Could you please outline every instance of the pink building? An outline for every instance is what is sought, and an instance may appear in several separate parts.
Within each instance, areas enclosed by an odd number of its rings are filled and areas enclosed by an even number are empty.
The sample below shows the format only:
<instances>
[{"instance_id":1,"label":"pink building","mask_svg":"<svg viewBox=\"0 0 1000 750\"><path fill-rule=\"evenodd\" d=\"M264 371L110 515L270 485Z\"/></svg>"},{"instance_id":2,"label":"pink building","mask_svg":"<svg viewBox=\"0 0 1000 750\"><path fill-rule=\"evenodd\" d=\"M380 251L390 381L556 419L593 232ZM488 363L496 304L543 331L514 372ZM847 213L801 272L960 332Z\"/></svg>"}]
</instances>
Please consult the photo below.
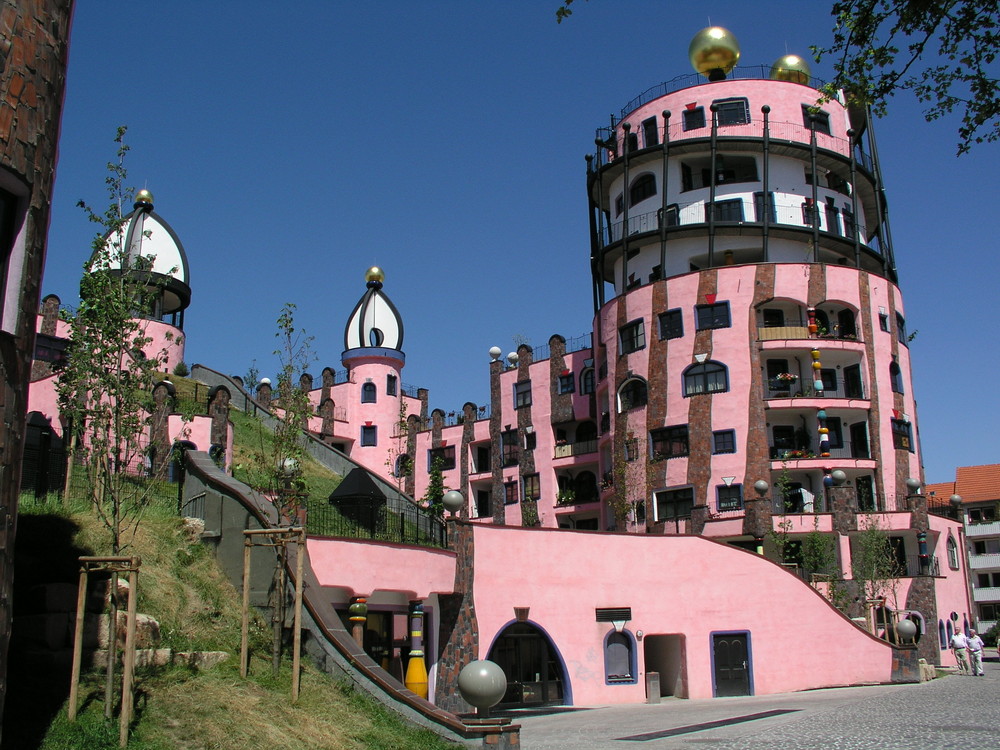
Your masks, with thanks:
<instances>
[{"instance_id":1,"label":"pink building","mask_svg":"<svg viewBox=\"0 0 1000 750\"><path fill-rule=\"evenodd\" d=\"M521 346L503 361L498 347L491 350L489 405L466 404L461 414L427 411L427 392L408 394L397 388L403 357L401 316L383 296L379 269L349 320L343 381L313 392L316 404L333 403L314 431L416 499L425 496L434 460L439 458L446 486L461 491L467 501L459 516L472 524L529 527L530 534L473 532L475 617L446 628L435 615L445 674L459 666L448 640L465 625L476 632L475 657L495 659L509 674L508 704L642 700L641 674L656 671L664 693L704 696L851 683L873 678L830 663L841 648L848 663L860 630L823 601L830 577L852 580L852 563L870 526L884 531L895 570L893 583L871 602L856 586L845 589L851 615L916 624L918 654L932 664L952 662L941 634L970 616L963 560L953 552L960 526L924 494L905 314L886 217L871 120L837 99L818 105L816 85L801 60L789 55L769 70L708 71L709 79L678 80L644 92L597 134L598 150L589 160L593 330L575 340L552 335L546 347ZM831 645L828 656L801 668L809 677L795 686L747 654L775 648L797 624L802 599L817 616L809 637ZM371 581L356 588L342 579L343 592L372 596L400 617L415 586L394 596ZM674 623L674 609L651 604L669 580L685 614ZM821 566L810 551L820 545L832 557ZM571 675L585 653L593 663ZM670 576L647 569L660 560Z\"/></svg>"}]
</instances>

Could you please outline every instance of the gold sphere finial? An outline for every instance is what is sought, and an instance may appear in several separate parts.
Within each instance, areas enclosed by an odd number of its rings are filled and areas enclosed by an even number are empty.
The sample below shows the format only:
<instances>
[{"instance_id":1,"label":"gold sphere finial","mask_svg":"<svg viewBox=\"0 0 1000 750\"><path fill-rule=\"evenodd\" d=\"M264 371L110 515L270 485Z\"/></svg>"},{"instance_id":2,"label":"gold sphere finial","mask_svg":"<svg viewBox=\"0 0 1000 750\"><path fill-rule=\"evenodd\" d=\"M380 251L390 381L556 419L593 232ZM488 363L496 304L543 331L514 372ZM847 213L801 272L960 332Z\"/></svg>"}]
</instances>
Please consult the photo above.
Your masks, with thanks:
<instances>
[{"instance_id":1,"label":"gold sphere finial","mask_svg":"<svg viewBox=\"0 0 1000 750\"><path fill-rule=\"evenodd\" d=\"M365 282L374 282L383 283L385 276L384 272L379 266L371 266L365 273Z\"/></svg>"},{"instance_id":2,"label":"gold sphere finial","mask_svg":"<svg viewBox=\"0 0 1000 750\"><path fill-rule=\"evenodd\" d=\"M689 58L696 72L706 76L711 80L718 80L723 77L734 68L740 56L740 51L738 42L733 34L725 28L714 26L703 29L696 34L689 45Z\"/></svg>"},{"instance_id":3,"label":"gold sphere finial","mask_svg":"<svg viewBox=\"0 0 1000 750\"><path fill-rule=\"evenodd\" d=\"M771 68L770 77L773 80L785 81L808 85L811 75L810 67L807 61L798 55L792 54L786 54L775 61Z\"/></svg>"},{"instance_id":4,"label":"gold sphere finial","mask_svg":"<svg viewBox=\"0 0 1000 750\"><path fill-rule=\"evenodd\" d=\"M145 189L140 189L136 194L135 199L135 203L148 204L153 205L153 195L149 190Z\"/></svg>"}]
</instances>

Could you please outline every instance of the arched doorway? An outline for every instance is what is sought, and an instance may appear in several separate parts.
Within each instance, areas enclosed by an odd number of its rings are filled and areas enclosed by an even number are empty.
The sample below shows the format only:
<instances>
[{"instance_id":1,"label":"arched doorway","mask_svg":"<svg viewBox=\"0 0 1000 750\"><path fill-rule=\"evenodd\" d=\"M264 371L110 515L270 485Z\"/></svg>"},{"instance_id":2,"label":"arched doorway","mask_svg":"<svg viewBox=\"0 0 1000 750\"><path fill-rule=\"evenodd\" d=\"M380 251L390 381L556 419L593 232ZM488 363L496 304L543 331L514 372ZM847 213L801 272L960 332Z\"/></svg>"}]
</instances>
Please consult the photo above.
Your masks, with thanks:
<instances>
[{"instance_id":1,"label":"arched doorway","mask_svg":"<svg viewBox=\"0 0 1000 750\"><path fill-rule=\"evenodd\" d=\"M540 629L529 623L514 623L504 629L494 643L487 658L501 666L507 678L507 690L498 707L506 708L563 704L566 687L563 669L555 647Z\"/></svg>"}]
</instances>

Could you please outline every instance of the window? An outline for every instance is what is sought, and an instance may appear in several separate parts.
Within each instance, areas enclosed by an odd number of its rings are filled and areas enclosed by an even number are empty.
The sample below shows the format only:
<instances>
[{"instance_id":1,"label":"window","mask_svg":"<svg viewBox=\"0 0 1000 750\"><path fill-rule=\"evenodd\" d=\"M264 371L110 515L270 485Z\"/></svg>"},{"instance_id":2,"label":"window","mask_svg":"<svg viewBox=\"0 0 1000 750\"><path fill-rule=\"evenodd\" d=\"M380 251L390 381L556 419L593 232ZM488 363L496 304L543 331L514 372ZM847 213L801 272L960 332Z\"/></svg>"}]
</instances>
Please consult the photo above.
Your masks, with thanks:
<instances>
[{"instance_id":1,"label":"window","mask_svg":"<svg viewBox=\"0 0 1000 750\"><path fill-rule=\"evenodd\" d=\"M522 381L514 384L514 408L520 408L530 406L532 402L531 387L531 381Z\"/></svg>"},{"instance_id":2,"label":"window","mask_svg":"<svg viewBox=\"0 0 1000 750\"><path fill-rule=\"evenodd\" d=\"M839 449L844 447L843 431L842 418L829 416L826 420L826 426L828 430L827 436L830 448L835 449Z\"/></svg>"},{"instance_id":3,"label":"window","mask_svg":"<svg viewBox=\"0 0 1000 750\"><path fill-rule=\"evenodd\" d=\"M631 634L626 631L618 632L613 630L606 636L604 648L605 676L606 684L633 684L637 681L636 656Z\"/></svg>"},{"instance_id":4,"label":"window","mask_svg":"<svg viewBox=\"0 0 1000 750\"><path fill-rule=\"evenodd\" d=\"M781 309L773 308L766 308L762 310L762 327L768 328L773 327L785 327L785 318L784 313Z\"/></svg>"},{"instance_id":5,"label":"window","mask_svg":"<svg viewBox=\"0 0 1000 750\"><path fill-rule=\"evenodd\" d=\"M992 522L996 520L996 509L993 507L985 507L981 508L972 508L968 510L968 517L971 522L976 523Z\"/></svg>"},{"instance_id":6,"label":"window","mask_svg":"<svg viewBox=\"0 0 1000 750\"><path fill-rule=\"evenodd\" d=\"M623 194L619 194L615 199L614 206L615 204L615 215L617 216L621 215L624 209L624 199Z\"/></svg>"},{"instance_id":7,"label":"window","mask_svg":"<svg viewBox=\"0 0 1000 750\"><path fill-rule=\"evenodd\" d=\"M516 504L518 501L518 485L517 481L509 481L504 483L505 493L505 504Z\"/></svg>"},{"instance_id":8,"label":"window","mask_svg":"<svg viewBox=\"0 0 1000 750\"><path fill-rule=\"evenodd\" d=\"M806 198L802 204L802 222L804 226L819 228L819 214L815 204L811 198Z\"/></svg>"},{"instance_id":9,"label":"window","mask_svg":"<svg viewBox=\"0 0 1000 750\"><path fill-rule=\"evenodd\" d=\"M734 484L729 486L723 485L717 486L717 509L719 512L739 510L743 507L742 484Z\"/></svg>"},{"instance_id":10,"label":"window","mask_svg":"<svg viewBox=\"0 0 1000 750\"><path fill-rule=\"evenodd\" d=\"M690 517L694 502L694 496L692 487L675 490L665 490L654 494L654 507L657 521L677 520Z\"/></svg>"},{"instance_id":11,"label":"window","mask_svg":"<svg viewBox=\"0 0 1000 750\"><path fill-rule=\"evenodd\" d=\"M640 319L629 323L624 326L619 330L620 344L620 350L622 354L628 354L644 348L645 344L644 322Z\"/></svg>"},{"instance_id":12,"label":"window","mask_svg":"<svg viewBox=\"0 0 1000 750\"><path fill-rule=\"evenodd\" d=\"M410 456L404 453L399 455L396 460L394 476L399 477L404 477L409 476L412 472L412 461Z\"/></svg>"},{"instance_id":13,"label":"window","mask_svg":"<svg viewBox=\"0 0 1000 750\"><path fill-rule=\"evenodd\" d=\"M746 98L732 98L713 101L713 107L715 108L716 120L719 127L735 125L746 124L750 122L750 117L748 101Z\"/></svg>"},{"instance_id":14,"label":"window","mask_svg":"<svg viewBox=\"0 0 1000 750\"><path fill-rule=\"evenodd\" d=\"M540 481L539 474L535 473L535 474L526 475L523 479L524 492L523 497L527 500L536 500L540 499Z\"/></svg>"},{"instance_id":15,"label":"window","mask_svg":"<svg viewBox=\"0 0 1000 750\"><path fill-rule=\"evenodd\" d=\"M386 379L386 394L389 396L397 396L397 377L391 374L387 374Z\"/></svg>"},{"instance_id":16,"label":"window","mask_svg":"<svg viewBox=\"0 0 1000 750\"><path fill-rule=\"evenodd\" d=\"M636 178L632 183L629 193L629 205L633 206L650 197L655 196L657 192L655 179L653 175L649 173L645 173Z\"/></svg>"},{"instance_id":17,"label":"window","mask_svg":"<svg viewBox=\"0 0 1000 750\"><path fill-rule=\"evenodd\" d=\"M838 387L838 383L837 370L832 368L824 368L820 370L820 379L823 385L823 390L830 393L837 391Z\"/></svg>"},{"instance_id":18,"label":"window","mask_svg":"<svg viewBox=\"0 0 1000 750\"><path fill-rule=\"evenodd\" d=\"M508 430L501 433L502 460L505 467L510 466L517 465L519 453L518 434L518 430Z\"/></svg>"},{"instance_id":19,"label":"window","mask_svg":"<svg viewBox=\"0 0 1000 750\"><path fill-rule=\"evenodd\" d=\"M908 345L908 340L905 319L898 313L896 313L897 338L900 344Z\"/></svg>"},{"instance_id":20,"label":"window","mask_svg":"<svg viewBox=\"0 0 1000 750\"><path fill-rule=\"evenodd\" d=\"M656 460L687 456L689 452L689 434L688 425L677 425L650 431L652 459Z\"/></svg>"},{"instance_id":21,"label":"window","mask_svg":"<svg viewBox=\"0 0 1000 750\"><path fill-rule=\"evenodd\" d=\"M428 451L428 473L432 470L436 462L439 463L441 471L453 470L456 466L456 452L454 446L441 446L443 447L433 448Z\"/></svg>"},{"instance_id":22,"label":"window","mask_svg":"<svg viewBox=\"0 0 1000 750\"><path fill-rule=\"evenodd\" d=\"M645 120L641 123L643 134L644 146L648 148L659 144L657 119L654 117Z\"/></svg>"},{"instance_id":23,"label":"window","mask_svg":"<svg viewBox=\"0 0 1000 750\"><path fill-rule=\"evenodd\" d=\"M64 364L67 358L66 351L68 340L40 333L37 333L35 342L34 359L38 361L52 363L58 367ZM141 349L135 354L142 354Z\"/></svg>"},{"instance_id":24,"label":"window","mask_svg":"<svg viewBox=\"0 0 1000 750\"><path fill-rule=\"evenodd\" d=\"M754 199L755 221L763 223L765 219L765 210L769 223L777 223L776 203L774 193L769 191L766 195L766 206L765 203L765 193L756 191L753 195Z\"/></svg>"},{"instance_id":25,"label":"window","mask_svg":"<svg viewBox=\"0 0 1000 750\"><path fill-rule=\"evenodd\" d=\"M659 227L670 227L679 225L679 208L678 204L670 204L664 209L658 209L658 215ZM661 273L658 273L657 278L662 277L662 269L660 269ZM658 265L654 270L660 268Z\"/></svg>"},{"instance_id":26,"label":"window","mask_svg":"<svg viewBox=\"0 0 1000 750\"><path fill-rule=\"evenodd\" d=\"M361 437L360 442L361 446L377 446L377 426L372 426L366 425L361 427Z\"/></svg>"},{"instance_id":27,"label":"window","mask_svg":"<svg viewBox=\"0 0 1000 750\"><path fill-rule=\"evenodd\" d=\"M474 473L481 473L491 471L491 467L492 463L491 458L492 451L491 446L487 445L479 445L475 446L475 462Z\"/></svg>"},{"instance_id":28,"label":"window","mask_svg":"<svg viewBox=\"0 0 1000 750\"><path fill-rule=\"evenodd\" d=\"M976 588L995 588L1000 587L1000 572L994 572L990 573L982 573L977 575L977 584Z\"/></svg>"},{"instance_id":29,"label":"window","mask_svg":"<svg viewBox=\"0 0 1000 750\"><path fill-rule=\"evenodd\" d=\"M728 391L728 375L726 366L716 362L708 362L692 365L684 371L684 395L689 396L724 392Z\"/></svg>"},{"instance_id":30,"label":"window","mask_svg":"<svg viewBox=\"0 0 1000 750\"><path fill-rule=\"evenodd\" d=\"M902 374L901 369L895 360L889 364L889 372L891 388L892 392L903 394L904 392Z\"/></svg>"},{"instance_id":31,"label":"window","mask_svg":"<svg viewBox=\"0 0 1000 750\"><path fill-rule=\"evenodd\" d=\"M575 393L575 376L571 373L558 376L558 393L563 394Z\"/></svg>"},{"instance_id":32,"label":"window","mask_svg":"<svg viewBox=\"0 0 1000 750\"><path fill-rule=\"evenodd\" d=\"M627 462L632 462L638 459L639 454L638 443L638 439L636 438L625 439L623 447L624 449L624 457Z\"/></svg>"},{"instance_id":33,"label":"window","mask_svg":"<svg viewBox=\"0 0 1000 750\"><path fill-rule=\"evenodd\" d=\"M826 224L826 231L835 234L840 234L839 219L839 212L836 206L833 198L827 198L824 208Z\"/></svg>"},{"instance_id":34,"label":"window","mask_svg":"<svg viewBox=\"0 0 1000 750\"><path fill-rule=\"evenodd\" d=\"M844 227L844 236L849 239L854 240L856 236L856 227L854 219L854 215L849 206L845 205L841 210Z\"/></svg>"},{"instance_id":35,"label":"window","mask_svg":"<svg viewBox=\"0 0 1000 750\"><path fill-rule=\"evenodd\" d=\"M618 409L619 413L647 405L648 395L648 390L645 381L639 378L632 378L625 382L619 391L618 398Z\"/></svg>"},{"instance_id":36,"label":"window","mask_svg":"<svg viewBox=\"0 0 1000 750\"><path fill-rule=\"evenodd\" d=\"M375 403L377 399L377 390L375 384L369 381L362 385L361 399L361 403Z\"/></svg>"},{"instance_id":37,"label":"window","mask_svg":"<svg viewBox=\"0 0 1000 750\"><path fill-rule=\"evenodd\" d=\"M706 126L705 108L701 106L684 109L682 117L682 130L686 131L703 128Z\"/></svg>"},{"instance_id":38,"label":"window","mask_svg":"<svg viewBox=\"0 0 1000 750\"><path fill-rule=\"evenodd\" d=\"M897 449L904 449L914 453L912 438L911 423L907 421L899 419L891 419L891 426L893 442L893 447Z\"/></svg>"},{"instance_id":39,"label":"window","mask_svg":"<svg viewBox=\"0 0 1000 750\"><path fill-rule=\"evenodd\" d=\"M487 517L491 515L491 492L488 490L477 490L476 499L476 513L477 517Z\"/></svg>"},{"instance_id":40,"label":"window","mask_svg":"<svg viewBox=\"0 0 1000 750\"><path fill-rule=\"evenodd\" d=\"M744 220L743 203L742 199L731 199L729 200L723 200L705 204L705 218L706 222L713 218L718 222L741 222Z\"/></svg>"},{"instance_id":41,"label":"window","mask_svg":"<svg viewBox=\"0 0 1000 750\"><path fill-rule=\"evenodd\" d=\"M726 328L731 326L729 302L719 302L719 303L699 305L695 306L696 322L696 330Z\"/></svg>"},{"instance_id":42,"label":"window","mask_svg":"<svg viewBox=\"0 0 1000 750\"><path fill-rule=\"evenodd\" d=\"M713 454L717 454L736 453L735 430L730 429L728 430L713 431Z\"/></svg>"},{"instance_id":43,"label":"window","mask_svg":"<svg viewBox=\"0 0 1000 750\"><path fill-rule=\"evenodd\" d=\"M813 129L818 133L822 133L827 135L831 135L830 122L830 114L822 110L818 110L814 107L802 104L803 123L806 128Z\"/></svg>"},{"instance_id":44,"label":"window","mask_svg":"<svg viewBox=\"0 0 1000 750\"><path fill-rule=\"evenodd\" d=\"M533 431L525 434L525 438L524 445L526 451L531 451L535 449L537 444L537 434Z\"/></svg>"},{"instance_id":45,"label":"window","mask_svg":"<svg viewBox=\"0 0 1000 750\"><path fill-rule=\"evenodd\" d=\"M582 370L580 377L580 393L584 395L594 393L595 389L595 376L594 369L592 367Z\"/></svg>"},{"instance_id":46,"label":"window","mask_svg":"<svg viewBox=\"0 0 1000 750\"><path fill-rule=\"evenodd\" d=\"M879 325L881 330L885 332L889 332L889 321L887 313L879 313Z\"/></svg>"},{"instance_id":47,"label":"window","mask_svg":"<svg viewBox=\"0 0 1000 750\"><path fill-rule=\"evenodd\" d=\"M683 320L681 308L676 308L662 313L659 317L660 339L674 339L683 337Z\"/></svg>"},{"instance_id":48,"label":"window","mask_svg":"<svg viewBox=\"0 0 1000 750\"><path fill-rule=\"evenodd\" d=\"M755 157L727 154L719 154L713 163L710 157L691 158L681 163L682 192L709 187L713 182L717 185L735 184L759 181L757 163Z\"/></svg>"}]
</instances>

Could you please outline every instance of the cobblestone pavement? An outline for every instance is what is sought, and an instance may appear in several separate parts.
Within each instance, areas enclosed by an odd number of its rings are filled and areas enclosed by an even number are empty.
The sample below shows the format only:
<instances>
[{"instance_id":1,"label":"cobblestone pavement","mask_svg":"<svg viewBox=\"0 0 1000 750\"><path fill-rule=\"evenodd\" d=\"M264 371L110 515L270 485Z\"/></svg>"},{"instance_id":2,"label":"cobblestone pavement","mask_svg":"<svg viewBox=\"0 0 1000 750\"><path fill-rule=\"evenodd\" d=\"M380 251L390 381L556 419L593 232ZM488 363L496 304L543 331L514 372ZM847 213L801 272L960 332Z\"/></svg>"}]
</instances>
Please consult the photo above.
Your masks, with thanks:
<instances>
[{"instance_id":1,"label":"cobblestone pavement","mask_svg":"<svg viewBox=\"0 0 1000 750\"><path fill-rule=\"evenodd\" d=\"M514 716L514 721L522 725L521 744L524 750L584 749L589 750L672 750L678 748L715 748L731 750L975 750L1000 747L1000 665L987 662L985 677L950 676L915 685L856 687L767 696L692 701L668 699L658 705L627 705L574 710L541 716Z\"/></svg>"}]
</instances>

